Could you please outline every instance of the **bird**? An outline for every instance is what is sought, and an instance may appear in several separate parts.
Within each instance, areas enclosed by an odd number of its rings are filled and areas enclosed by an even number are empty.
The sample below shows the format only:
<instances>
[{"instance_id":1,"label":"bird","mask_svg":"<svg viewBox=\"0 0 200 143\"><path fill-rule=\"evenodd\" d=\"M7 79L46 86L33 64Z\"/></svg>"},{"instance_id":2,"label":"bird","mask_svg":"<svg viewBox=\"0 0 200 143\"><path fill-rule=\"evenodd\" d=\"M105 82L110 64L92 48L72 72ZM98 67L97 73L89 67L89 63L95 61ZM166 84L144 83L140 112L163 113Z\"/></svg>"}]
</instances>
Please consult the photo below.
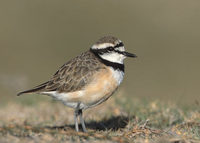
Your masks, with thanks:
<instances>
[{"instance_id":1,"label":"bird","mask_svg":"<svg viewBox=\"0 0 200 143\"><path fill-rule=\"evenodd\" d=\"M16 95L29 94L33 93L36 94L47 95L55 99L61 101L65 105L74 109L74 117L75 131L80 132L79 127L78 116L83 132L87 132L84 120L82 116L83 115L83 111L89 108L94 107L100 104L108 99L114 93L121 83L124 77L124 70L125 68L124 63L124 59L127 57L136 58L136 55L125 51L124 45L122 41L117 38L113 36L104 36L98 40L95 44L91 46L89 50L86 51L72 59L67 62L57 70L53 76L48 81L41 84L31 89L20 92Z\"/></svg>"}]
</instances>

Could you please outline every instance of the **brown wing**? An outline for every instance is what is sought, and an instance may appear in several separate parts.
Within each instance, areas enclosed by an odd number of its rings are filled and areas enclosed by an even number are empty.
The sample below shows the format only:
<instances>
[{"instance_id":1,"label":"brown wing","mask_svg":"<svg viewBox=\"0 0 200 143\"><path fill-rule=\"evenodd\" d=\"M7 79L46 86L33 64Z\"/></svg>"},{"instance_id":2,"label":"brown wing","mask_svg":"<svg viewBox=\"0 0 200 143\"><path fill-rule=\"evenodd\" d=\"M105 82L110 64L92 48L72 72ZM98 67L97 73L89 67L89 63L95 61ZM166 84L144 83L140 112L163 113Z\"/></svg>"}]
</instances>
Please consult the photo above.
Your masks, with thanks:
<instances>
[{"instance_id":1,"label":"brown wing","mask_svg":"<svg viewBox=\"0 0 200 143\"><path fill-rule=\"evenodd\" d=\"M35 87L35 88L21 92L17 95L20 95L26 93L39 93L52 91L65 92L71 92L83 89L87 83L91 81L93 73L98 71L103 68L104 68L99 61L94 55L94 54L89 51L88 51L84 53L71 60L62 66L53 76L49 81Z\"/></svg>"},{"instance_id":2,"label":"brown wing","mask_svg":"<svg viewBox=\"0 0 200 143\"><path fill-rule=\"evenodd\" d=\"M99 65L99 61L95 58L93 54L89 52L86 52L75 58L71 60L62 66L53 76L45 88L45 92L51 91L66 92L71 92L80 90L84 88L86 84L92 80L92 76L94 72L96 72L102 68L104 67L100 66Z\"/></svg>"}]
</instances>

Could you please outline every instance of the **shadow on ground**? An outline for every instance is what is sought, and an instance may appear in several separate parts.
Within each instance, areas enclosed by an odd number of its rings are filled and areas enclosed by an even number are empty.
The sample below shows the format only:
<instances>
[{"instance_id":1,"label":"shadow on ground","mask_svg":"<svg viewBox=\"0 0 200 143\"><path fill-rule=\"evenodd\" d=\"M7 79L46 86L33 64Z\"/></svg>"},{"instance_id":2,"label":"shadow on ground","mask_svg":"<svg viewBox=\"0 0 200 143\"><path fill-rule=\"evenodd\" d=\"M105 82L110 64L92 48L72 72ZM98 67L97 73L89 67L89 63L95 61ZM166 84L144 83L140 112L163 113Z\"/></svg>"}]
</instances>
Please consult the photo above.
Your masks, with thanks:
<instances>
[{"instance_id":1,"label":"shadow on ground","mask_svg":"<svg viewBox=\"0 0 200 143\"><path fill-rule=\"evenodd\" d=\"M86 123L86 128L89 129L100 131L104 131L108 130L117 131L117 130L125 128L128 123L132 118L133 117L119 116L115 116L117 117L112 117L108 119L101 120L100 122L93 121ZM74 129L74 124L70 124L72 125L55 126L48 126L44 127L52 130L62 129L67 130L69 128ZM80 125L79 124L79 128L82 129Z\"/></svg>"}]
</instances>

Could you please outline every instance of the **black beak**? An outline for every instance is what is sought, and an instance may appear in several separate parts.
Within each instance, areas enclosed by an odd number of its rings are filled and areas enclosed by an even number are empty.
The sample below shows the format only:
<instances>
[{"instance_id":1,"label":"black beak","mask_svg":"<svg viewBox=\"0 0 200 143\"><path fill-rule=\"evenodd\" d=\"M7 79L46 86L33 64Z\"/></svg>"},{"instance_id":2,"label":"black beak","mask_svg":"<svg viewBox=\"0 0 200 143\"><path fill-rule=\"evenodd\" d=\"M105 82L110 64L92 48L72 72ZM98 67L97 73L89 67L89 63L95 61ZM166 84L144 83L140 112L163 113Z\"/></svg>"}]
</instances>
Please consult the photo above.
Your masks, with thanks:
<instances>
[{"instance_id":1,"label":"black beak","mask_svg":"<svg viewBox=\"0 0 200 143\"><path fill-rule=\"evenodd\" d=\"M138 57L134 54L126 52L123 52L123 55L127 57L137 58L135 57Z\"/></svg>"}]
</instances>

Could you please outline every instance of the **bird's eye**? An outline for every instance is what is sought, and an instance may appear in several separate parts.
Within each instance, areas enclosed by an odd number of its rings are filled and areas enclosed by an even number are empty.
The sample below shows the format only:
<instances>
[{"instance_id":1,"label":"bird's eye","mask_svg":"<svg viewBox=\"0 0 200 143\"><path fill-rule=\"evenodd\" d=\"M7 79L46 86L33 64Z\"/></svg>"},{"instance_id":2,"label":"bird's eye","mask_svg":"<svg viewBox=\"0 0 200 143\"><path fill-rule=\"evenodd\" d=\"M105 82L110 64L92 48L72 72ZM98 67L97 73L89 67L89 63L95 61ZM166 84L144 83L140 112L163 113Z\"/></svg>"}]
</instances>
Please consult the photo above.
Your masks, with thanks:
<instances>
[{"instance_id":1,"label":"bird's eye","mask_svg":"<svg viewBox=\"0 0 200 143\"><path fill-rule=\"evenodd\" d=\"M112 47L108 47L109 52L110 51L113 51L115 49Z\"/></svg>"}]
</instances>

